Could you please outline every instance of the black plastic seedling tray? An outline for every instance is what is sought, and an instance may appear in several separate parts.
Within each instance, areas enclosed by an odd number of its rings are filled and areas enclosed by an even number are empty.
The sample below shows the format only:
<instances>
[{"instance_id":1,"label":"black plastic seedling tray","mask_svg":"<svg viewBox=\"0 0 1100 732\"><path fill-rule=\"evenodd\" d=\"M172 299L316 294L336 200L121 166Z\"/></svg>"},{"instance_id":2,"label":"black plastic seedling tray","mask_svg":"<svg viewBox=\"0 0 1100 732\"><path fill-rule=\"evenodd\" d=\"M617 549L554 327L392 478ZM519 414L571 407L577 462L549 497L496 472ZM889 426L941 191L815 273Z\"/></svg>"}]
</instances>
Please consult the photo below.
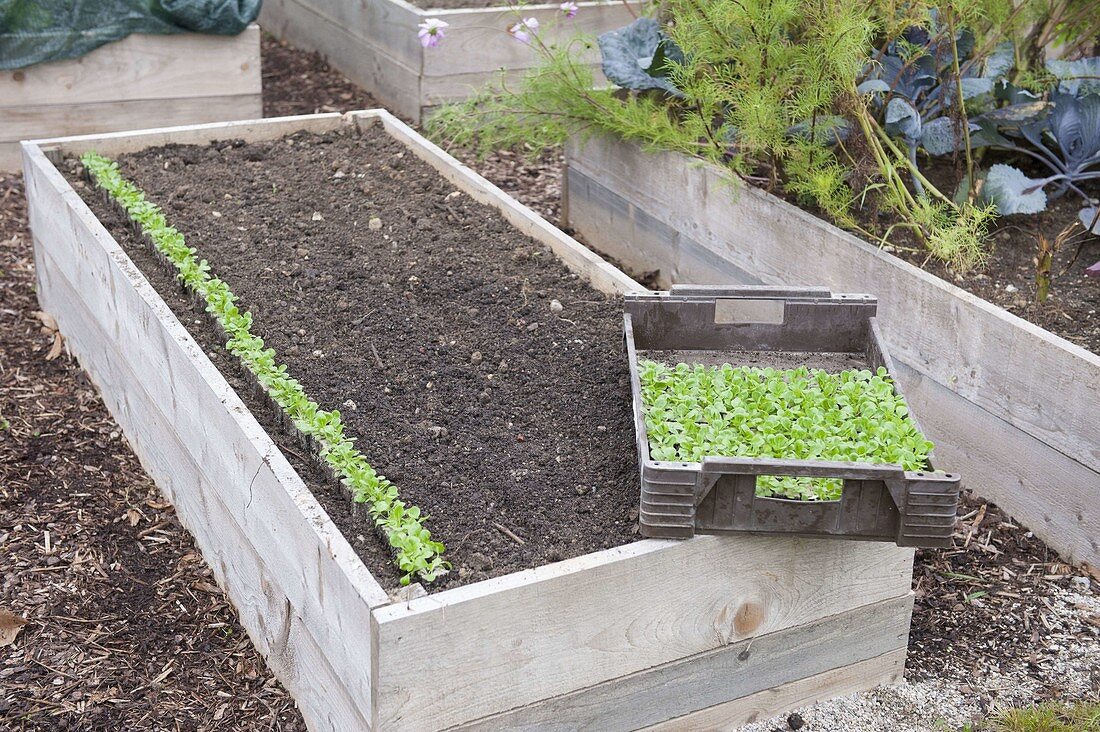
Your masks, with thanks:
<instances>
[{"instance_id":1,"label":"black plastic seedling tray","mask_svg":"<svg viewBox=\"0 0 1100 732\"><path fill-rule=\"evenodd\" d=\"M884 366L893 378L896 372L876 326L877 299L867 294L836 294L821 288L732 287L679 285L667 291L625 295L625 336L631 374L634 416L641 475L640 534L655 538L684 538L696 534L751 533L889 541L901 546L940 547L951 545L960 486L960 475L934 471L906 471L897 465L708 455L700 462L651 461L643 409L638 352L675 352L685 362L726 362L739 366L735 353L748 351L805 354L809 362L814 354L855 354L872 370ZM756 480L761 475L843 479L841 498L831 501L806 501L756 496Z\"/></svg>"}]
</instances>

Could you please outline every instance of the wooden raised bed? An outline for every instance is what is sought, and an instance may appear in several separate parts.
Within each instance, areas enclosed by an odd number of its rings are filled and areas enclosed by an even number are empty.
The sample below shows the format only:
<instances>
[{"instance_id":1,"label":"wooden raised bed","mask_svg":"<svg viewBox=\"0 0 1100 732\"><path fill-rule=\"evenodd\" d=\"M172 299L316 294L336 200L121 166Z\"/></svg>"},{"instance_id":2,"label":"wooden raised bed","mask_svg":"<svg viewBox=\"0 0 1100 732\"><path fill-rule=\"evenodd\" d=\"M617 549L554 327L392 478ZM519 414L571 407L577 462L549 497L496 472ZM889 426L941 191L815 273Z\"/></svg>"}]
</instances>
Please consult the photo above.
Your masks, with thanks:
<instances>
[{"instance_id":1,"label":"wooden raised bed","mask_svg":"<svg viewBox=\"0 0 1100 732\"><path fill-rule=\"evenodd\" d=\"M175 35L134 35L106 45L80 58L36 65L28 68L0 73L0 172L20 169L19 140L149 127L256 118L262 115L259 26L253 24L234 37L187 33Z\"/></svg>"},{"instance_id":2,"label":"wooden raised bed","mask_svg":"<svg viewBox=\"0 0 1100 732\"><path fill-rule=\"evenodd\" d=\"M498 208L513 225L543 243L594 286L610 293L639 289L633 281L381 110L195 126L24 143L26 186L42 308L56 317L67 344L88 372L148 472L172 502L240 613L241 621L314 730L498 728L631 729L655 725L673 728L732 724L819 699L899 679L903 669L911 607L912 551L888 544L766 537L698 537L685 541L645 540L413 599L391 599L359 558L269 436L178 319L51 161L92 149L109 157L170 142L200 144L219 139L272 140L298 130L325 131L344 125L379 125L471 198Z\"/></svg>"},{"instance_id":3,"label":"wooden raised bed","mask_svg":"<svg viewBox=\"0 0 1100 732\"><path fill-rule=\"evenodd\" d=\"M603 137L568 145L565 218L591 245L638 271L660 270L661 282L823 285L838 291L863 291L879 296L879 322L897 365L902 385L930 438L937 443L938 460L964 475L966 486L1003 507L1069 560L1100 566L1100 357L936 277L757 188L731 185L721 170L669 153L648 154L628 143Z\"/></svg>"},{"instance_id":4,"label":"wooden raised bed","mask_svg":"<svg viewBox=\"0 0 1100 732\"><path fill-rule=\"evenodd\" d=\"M513 80L539 63L539 56L531 48L507 36L504 31L517 20L517 11L506 7L424 10L404 0L265 0L259 20L266 30L299 47L320 52L331 65L371 93L390 110L417 123L424 111L448 102L464 100L489 83L499 79L502 67ZM578 2L579 12L574 20L564 20L558 3L523 5L521 16L537 18L543 28L557 27L547 38L566 40L576 33L594 35L629 24L634 18L621 0L603 0L599 2ZM449 23L446 38L435 48L423 49L417 36L419 24L431 16ZM593 50L586 55L593 65L599 65L598 51Z\"/></svg>"}]
</instances>

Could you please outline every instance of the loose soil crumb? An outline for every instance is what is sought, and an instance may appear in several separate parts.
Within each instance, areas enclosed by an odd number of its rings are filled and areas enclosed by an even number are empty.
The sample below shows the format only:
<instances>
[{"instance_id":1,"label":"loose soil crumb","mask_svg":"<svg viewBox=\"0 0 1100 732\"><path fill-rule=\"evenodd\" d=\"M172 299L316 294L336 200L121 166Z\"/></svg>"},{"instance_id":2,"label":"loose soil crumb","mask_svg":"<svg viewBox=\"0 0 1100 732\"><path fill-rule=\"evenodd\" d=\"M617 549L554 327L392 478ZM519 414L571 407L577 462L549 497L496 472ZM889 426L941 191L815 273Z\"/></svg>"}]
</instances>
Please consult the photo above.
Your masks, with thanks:
<instances>
[{"instance_id":1,"label":"loose soil crumb","mask_svg":"<svg viewBox=\"0 0 1100 732\"><path fill-rule=\"evenodd\" d=\"M496 151L484 156L479 156L465 149L452 149L447 151L503 190L551 222L559 223L561 211L562 178L564 167L564 148L556 147L532 157L508 150Z\"/></svg>"},{"instance_id":2,"label":"loose soil crumb","mask_svg":"<svg viewBox=\"0 0 1100 732\"><path fill-rule=\"evenodd\" d=\"M863 354L830 352L750 351L690 351L638 350L638 359L648 359L671 366L681 363L717 367L729 364L736 367L769 368L780 370L789 370L801 367L824 370L829 373L840 373L847 370L868 368Z\"/></svg>"},{"instance_id":3,"label":"loose soil crumb","mask_svg":"<svg viewBox=\"0 0 1100 732\"><path fill-rule=\"evenodd\" d=\"M540 244L518 232L495 211L472 201L377 127L363 133L299 134L273 143L159 148L121 158L122 171L143 188L253 312L256 332L281 355L312 397L327 408L338 408L368 460L398 485L404 497L428 513L433 534L447 544L454 571L437 586L452 586L615 546L635 539L637 484L629 385L621 331L621 304L586 285ZM166 298L183 307L184 299L141 246L117 224L112 230ZM362 521L343 527L358 546L380 544ZM208 329L193 327L194 312L177 311L207 349L221 348ZM393 576L392 566L370 551L365 558L379 577ZM322 491L326 506L338 517L347 501ZM90 205L111 221L98 197L88 195ZM565 307L559 314L550 308L556 298Z\"/></svg>"},{"instance_id":4,"label":"loose soil crumb","mask_svg":"<svg viewBox=\"0 0 1100 732\"><path fill-rule=\"evenodd\" d=\"M272 117L376 108L382 106L368 93L331 68L321 54L305 52L276 39L265 31L261 40L264 117Z\"/></svg>"},{"instance_id":5,"label":"loose soil crumb","mask_svg":"<svg viewBox=\"0 0 1100 732\"><path fill-rule=\"evenodd\" d=\"M498 8L503 12L508 12L510 7L505 0L416 0L412 3L421 9L428 10L445 9L449 10L460 9L489 8ZM498 42L504 43L513 40L503 33L510 23L505 23L501 28L502 33ZM516 5L513 11L516 16L516 20L520 19L520 6Z\"/></svg>"},{"instance_id":6,"label":"loose soil crumb","mask_svg":"<svg viewBox=\"0 0 1100 732\"><path fill-rule=\"evenodd\" d=\"M1016 215L998 218L991 240L991 253L985 267L960 275L937 261L926 261L925 253L903 250L895 253L929 271L1019 316L1095 353L1100 353L1100 279L1084 275L1084 269L1100 260L1100 237L1086 235L1080 224L1075 226L1075 235L1053 255L1051 270L1052 283L1047 301L1039 304L1036 297L1036 262L1039 236L1053 241L1063 228L1075 224L1082 204L1079 199L1069 196L1050 202L1048 210L1038 215ZM1093 186L1092 195L1100 195L1100 187Z\"/></svg>"}]
</instances>

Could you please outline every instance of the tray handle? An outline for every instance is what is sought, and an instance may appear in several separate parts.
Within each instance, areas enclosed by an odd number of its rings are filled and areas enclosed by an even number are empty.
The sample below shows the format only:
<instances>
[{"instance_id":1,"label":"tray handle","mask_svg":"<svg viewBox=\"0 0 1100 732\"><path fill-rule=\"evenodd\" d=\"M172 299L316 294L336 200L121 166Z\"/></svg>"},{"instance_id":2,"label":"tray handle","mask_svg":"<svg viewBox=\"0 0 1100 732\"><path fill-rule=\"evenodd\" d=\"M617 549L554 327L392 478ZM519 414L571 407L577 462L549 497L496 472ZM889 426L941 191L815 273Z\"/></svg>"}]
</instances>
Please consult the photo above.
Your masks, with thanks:
<instances>
[{"instance_id":1,"label":"tray handle","mask_svg":"<svg viewBox=\"0 0 1100 732\"><path fill-rule=\"evenodd\" d=\"M895 541L900 546L950 546L961 483L960 475L933 471L906 471L896 465L847 462L746 458L709 456L702 459L695 489L695 505L699 506L722 476L737 476L737 492L748 505L755 503L755 477L761 475L787 476L852 480L880 480L886 486L900 516Z\"/></svg>"}]
</instances>

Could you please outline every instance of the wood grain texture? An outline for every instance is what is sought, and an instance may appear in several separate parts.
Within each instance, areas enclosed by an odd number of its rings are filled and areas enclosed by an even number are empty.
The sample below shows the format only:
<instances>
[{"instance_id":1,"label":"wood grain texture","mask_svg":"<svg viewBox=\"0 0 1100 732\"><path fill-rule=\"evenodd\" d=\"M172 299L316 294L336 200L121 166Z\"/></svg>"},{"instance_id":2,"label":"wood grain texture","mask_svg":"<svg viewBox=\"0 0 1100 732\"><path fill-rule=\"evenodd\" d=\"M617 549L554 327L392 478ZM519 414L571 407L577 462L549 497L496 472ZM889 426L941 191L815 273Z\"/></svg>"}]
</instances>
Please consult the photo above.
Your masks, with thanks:
<instances>
[{"instance_id":1,"label":"wood grain texture","mask_svg":"<svg viewBox=\"0 0 1100 732\"><path fill-rule=\"evenodd\" d=\"M423 74L425 78L456 77L478 73L485 84L498 69L528 69L541 64L541 55L529 45L516 42L507 35L507 29L521 18L535 17L539 22L539 33L545 42L564 43L581 34L593 37L605 31L625 26L633 20L630 9L640 12L640 3L629 9L621 2L579 2L577 16L571 20L565 19L558 4L527 5L519 9L505 7L420 11L423 16L437 17L449 24L446 40L437 47L423 52ZM576 60L598 66L600 59L598 48L583 48L579 43L576 47Z\"/></svg>"},{"instance_id":2,"label":"wood grain texture","mask_svg":"<svg viewBox=\"0 0 1100 732\"><path fill-rule=\"evenodd\" d=\"M261 116L262 106L260 94L236 96L196 97L160 100L144 100L59 106L54 105L13 108L0 108L0 136L9 137L8 141L0 141L0 171L18 169L20 164L19 140L54 135L77 135L127 129L155 127L175 123L183 124L203 122L215 119L225 120L242 118L251 119Z\"/></svg>"},{"instance_id":3,"label":"wood grain texture","mask_svg":"<svg viewBox=\"0 0 1100 732\"><path fill-rule=\"evenodd\" d=\"M920 415L927 434L936 444L937 463L951 467L966 476L981 473L981 486L971 479L971 485L1054 547L1069 561L1097 566L1100 558L1100 473L1070 459L957 395L928 377L903 364L895 371L915 412Z\"/></svg>"},{"instance_id":4,"label":"wood grain texture","mask_svg":"<svg viewBox=\"0 0 1100 732\"><path fill-rule=\"evenodd\" d=\"M254 24L235 37L213 36L189 33L171 36L135 35L100 48L81 58L49 63L0 74L0 172L20 168L19 140L35 138L257 117L262 115L259 27Z\"/></svg>"},{"instance_id":5,"label":"wood grain texture","mask_svg":"<svg viewBox=\"0 0 1100 732\"><path fill-rule=\"evenodd\" d=\"M260 28L254 24L235 36L220 36L192 33L169 35L136 34L105 45L79 58L39 64L23 69L0 72L0 110L44 105L67 106L92 103L174 99L200 97L260 95Z\"/></svg>"},{"instance_id":6,"label":"wood grain texture","mask_svg":"<svg viewBox=\"0 0 1100 732\"><path fill-rule=\"evenodd\" d=\"M376 725L381 729L417 729L458 724L720 648L754 637L774 633L876 602L908 596L913 552L889 544L747 536L727 537L704 536L684 541L651 540L373 610L377 629ZM432 657L432 674L407 659ZM425 698L447 699L447 705L425 705Z\"/></svg>"},{"instance_id":7,"label":"wood grain texture","mask_svg":"<svg viewBox=\"0 0 1100 732\"><path fill-rule=\"evenodd\" d=\"M356 705L336 713L341 721L369 718L371 642L368 609L389 600L270 440L218 372L102 226L39 151L31 149L25 171L42 306L56 316L71 349L77 353L145 467L172 500L210 565L218 568L250 634L259 639L280 679L307 703L314 696L322 720L341 695L327 689L336 682ZM308 630L308 642L323 649L327 666L309 670L291 662L290 634L295 623Z\"/></svg>"},{"instance_id":8,"label":"wood grain texture","mask_svg":"<svg viewBox=\"0 0 1100 732\"><path fill-rule=\"evenodd\" d=\"M783 686L790 683L900 651L903 663L913 599L907 595L820 619L774 633L769 633L561 696L457 727L463 730L536 729L542 732L628 732ZM879 677L859 677L865 689L878 684ZM833 695L834 687L822 684L817 690L821 696Z\"/></svg>"},{"instance_id":9,"label":"wood grain texture","mask_svg":"<svg viewBox=\"0 0 1100 732\"><path fill-rule=\"evenodd\" d=\"M575 142L568 147L568 222L598 249L640 272L660 267L664 279L706 283L823 284L835 290L865 290L880 297L879 322L895 360L943 387L936 409L916 409L931 434L951 429L932 422L973 404L1030 439L974 442L973 434L957 436L956 454L966 453L965 471L950 462L944 440L937 451L939 467L962 473L966 486L1016 512L1044 503L1053 514L1016 515L1050 545L1075 561L1100 562L1087 508L1079 519L1069 507L1100 505L1100 482L1090 482L1100 467L1100 435L1095 428L1095 416L1100 408L1100 358L754 188L732 189L719 171L667 154L645 154L625 143L599 138L583 147ZM1058 476L1077 475L1065 484L1052 479L1052 464Z\"/></svg>"},{"instance_id":10,"label":"wood grain texture","mask_svg":"<svg viewBox=\"0 0 1100 732\"><path fill-rule=\"evenodd\" d=\"M232 121L60 137L29 141L34 144L23 148L36 147L48 155L60 153L76 155L92 150L108 157L112 157L170 143L203 145L216 141L234 138L255 141L276 139L297 131L321 133L339 128L344 118L337 112L320 114Z\"/></svg>"},{"instance_id":11,"label":"wood grain texture","mask_svg":"<svg viewBox=\"0 0 1100 732\"><path fill-rule=\"evenodd\" d=\"M900 683L903 677L906 654L902 648L880 656L785 684L732 701L645 728L646 732L696 732L700 730L711 732L723 732L735 730L746 724L780 715L826 698L843 696L879 686Z\"/></svg>"},{"instance_id":12,"label":"wood grain texture","mask_svg":"<svg viewBox=\"0 0 1100 732\"><path fill-rule=\"evenodd\" d=\"M565 19L557 4L524 5L521 10L504 7L424 10L401 0L266 0L259 19L265 29L298 46L321 53L329 63L372 94L399 116L418 123L427 109L443 103L465 99L488 84L499 81L499 70L507 69L512 80L539 63L538 54L507 36L506 29L522 17L538 17L545 39L562 42L578 33L593 35L628 24L634 17L624 4L615 0L579 3L580 11L574 20ZM434 49L422 49L417 38L417 25L428 17L438 17L449 24L446 40ZM599 58L595 50L578 48L577 55L597 67Z\"/></svg>"}]
</instances>

